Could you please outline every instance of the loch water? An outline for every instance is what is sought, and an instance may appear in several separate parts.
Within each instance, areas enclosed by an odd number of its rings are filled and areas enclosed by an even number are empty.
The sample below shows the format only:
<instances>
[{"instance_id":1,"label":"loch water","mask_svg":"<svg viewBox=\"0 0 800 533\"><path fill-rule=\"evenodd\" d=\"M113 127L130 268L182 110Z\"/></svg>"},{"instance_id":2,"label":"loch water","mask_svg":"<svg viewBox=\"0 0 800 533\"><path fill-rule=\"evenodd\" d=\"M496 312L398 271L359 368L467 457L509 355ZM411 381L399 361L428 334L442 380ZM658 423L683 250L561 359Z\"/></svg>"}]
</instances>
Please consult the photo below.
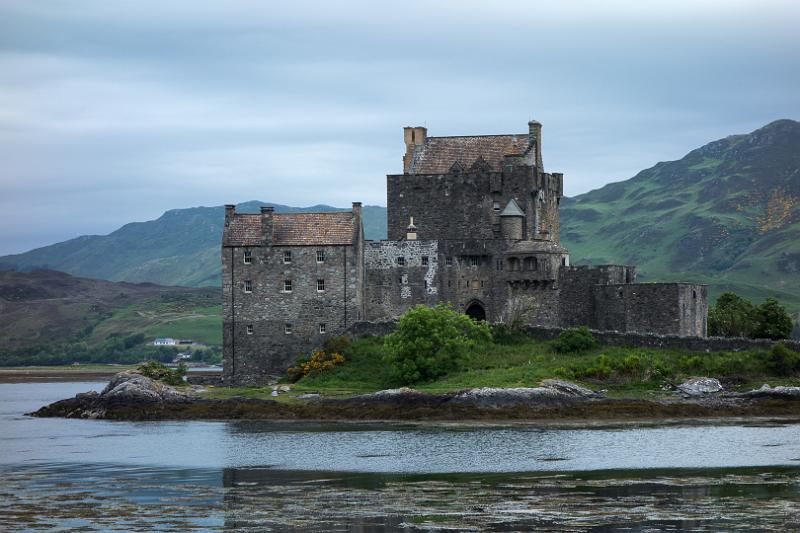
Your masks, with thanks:
<instances>
[{"instance_id":1,"label":"loch water","mask_svg":"<svg viewBox=\"0 0 800 533\"><path fill-rule=\"evenodd\" d=\"M660 424L445 424L331 423L236 421L123 422L32 418L24 415L50 402L104 386L99 382L0 384L0 531L430 531L788 531L800 529L800 421L768 420Z\"/></svg>"}]
</instances>

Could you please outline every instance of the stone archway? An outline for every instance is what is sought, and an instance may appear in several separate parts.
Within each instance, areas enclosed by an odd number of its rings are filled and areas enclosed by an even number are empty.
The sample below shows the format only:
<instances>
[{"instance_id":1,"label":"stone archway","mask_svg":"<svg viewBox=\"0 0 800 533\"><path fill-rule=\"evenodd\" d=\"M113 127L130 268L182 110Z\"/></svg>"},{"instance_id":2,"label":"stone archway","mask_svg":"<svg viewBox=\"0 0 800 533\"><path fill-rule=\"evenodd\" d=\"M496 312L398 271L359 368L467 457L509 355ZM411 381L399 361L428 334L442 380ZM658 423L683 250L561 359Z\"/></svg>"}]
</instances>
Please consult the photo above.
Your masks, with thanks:
<instances>
[{"instance_id":1,"label":"stone archway","mask_svg":"<svg viewBox=\"0 0 800 533\"><path fill-rule=\"evenodd\" d=\"M484 321L486 320L486 314L485 309L482 303L478 301L474 301L470 303L466 309L465 314L477 322Z\"/></svg>"}]
</instances>

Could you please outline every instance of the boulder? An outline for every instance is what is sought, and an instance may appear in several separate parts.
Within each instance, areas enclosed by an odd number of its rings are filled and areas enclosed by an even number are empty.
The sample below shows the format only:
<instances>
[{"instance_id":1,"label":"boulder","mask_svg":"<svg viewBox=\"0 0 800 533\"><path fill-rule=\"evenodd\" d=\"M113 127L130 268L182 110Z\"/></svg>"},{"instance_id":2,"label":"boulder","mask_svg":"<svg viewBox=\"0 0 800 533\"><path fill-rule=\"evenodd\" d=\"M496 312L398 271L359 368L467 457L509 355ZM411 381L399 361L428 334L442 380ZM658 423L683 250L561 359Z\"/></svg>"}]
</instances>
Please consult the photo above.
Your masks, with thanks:
<instances>
[{"instance_id":1,"label":"boulder","mask_svg":"<svg viewBox=\"0 0 800 533\"><path fill-rule=\"evenodd\" d=\"M679 392L689 396L704 396L710 394L714 394L722 392L723 388L718 379L706 377L695 377L685 381L676 388Z\"/></svg>"},{"instance_id":2,"label":"boulder","mask_svg":"<svg viewBox=\"0 0 800 533\"><path fill-rule=\"evenodd\" d=\"M800 400L800 387L790 386L780 386L772 387L767 384L763 384L761 388L754 390L742 393L742 396L753 398L766 398L775 399L796 400Z\"/></svg>"},{"instance_id":3,"label":"boulder","mask_svg":"<svg viewBox=\"0 0 800 533\"><path fill-rule=\"evenodd\" d=\"M553 379L548 379L541 382L539 387L497 388L483 388L471 389L457 393L452 399L453 402L470 404L479 407L497 407L527 404L538 404L547 405L569 403L577 401L583 401L601 396L591 390L569 382Z\"/></svg>"},{"instance_id":4,"label":"boulder","mask_svg":"<svg viewBox=\"0 0 800 533\"><path fill-rule=\"evenodd\" d=\"M100 394L99 399L106 402L110 401L124 403L147 403L185 401L189 398L188 394L162 382L154 380L135 371L125 371L115 375Z\"/></svg>"}]
</instances>

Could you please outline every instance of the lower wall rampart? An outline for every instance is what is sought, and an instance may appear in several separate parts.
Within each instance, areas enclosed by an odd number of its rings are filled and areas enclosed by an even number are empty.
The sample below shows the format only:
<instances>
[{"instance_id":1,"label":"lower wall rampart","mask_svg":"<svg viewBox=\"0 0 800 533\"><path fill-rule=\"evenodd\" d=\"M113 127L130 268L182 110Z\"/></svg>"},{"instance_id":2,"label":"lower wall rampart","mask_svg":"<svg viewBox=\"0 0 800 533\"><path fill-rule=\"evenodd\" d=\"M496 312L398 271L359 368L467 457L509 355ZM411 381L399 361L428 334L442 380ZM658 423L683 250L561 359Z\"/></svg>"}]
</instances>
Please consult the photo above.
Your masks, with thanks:
<instances>
[{"instance_id":1,"label":"lower wall rampart","mask_svg":"<svg viewBox=\"0 0 800 533\"><path fill-rule=\"evenodd\" d=\"M720 351L735 352L753 349L769 349L776 341L764 339L709 337L704 338L667 335L645 334L590 330L593 335L602 346L623 346L640 348L677 349L696 352L716 352ZM377 336L384 335L393 332L397 321L368 322L364 321L352 324L344 334L355 338L371 335ZM526 333L535 339L544 341L557 339L564 328L552 328L533 326L526 327ZM794 340L784 340L783 343L789 348L800 353L800 341Z\"/></svg>"}]
</instances>

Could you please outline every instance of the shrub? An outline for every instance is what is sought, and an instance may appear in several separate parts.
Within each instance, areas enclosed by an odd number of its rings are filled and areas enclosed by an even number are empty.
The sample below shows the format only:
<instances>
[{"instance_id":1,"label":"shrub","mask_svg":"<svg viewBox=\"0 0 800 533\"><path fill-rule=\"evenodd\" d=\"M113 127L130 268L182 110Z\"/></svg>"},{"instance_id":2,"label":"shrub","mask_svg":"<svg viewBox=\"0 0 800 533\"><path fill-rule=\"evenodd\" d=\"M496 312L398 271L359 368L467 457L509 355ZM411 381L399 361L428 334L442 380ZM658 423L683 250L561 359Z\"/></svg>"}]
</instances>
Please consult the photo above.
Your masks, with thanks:
<instances>
[{"instance_id":1,"label":"shrub","mask_svg":"<svg viewBox=\"0 0 800 533\"><path fill-rule=\"evenodd\" d=\"M346 336L343 335L326 339L323 344L323 351L330 353L334 353L343 354L350 344L350 339Z\"/></svg>"},{"instance_id":2,"label":"shrub","mask_svg":"<svg viewBox=\"0 0 800 533\"><path fill-rule=\"evenodd\" d=\"M476 323L467 316L457 312L442 304L432 307L418 305L408 311L400 317L396 330L385 337L384 344L386 352L385 358L391 369L396 382L404 385L433 380L457 368L461 360L477 347L490 341L491 337L489 326L484 322Z\"/></svg>"},{"instance_id":3,"label":"shrub","mask_svg":"<svg viewBox=\"0 0 800 533\"><path fill-rule=\"evenodd\" d=\"M592 365L587 368L584 372L584 377L591 377L595 379L602 380L607 379L611 374L613 370L609 357L605 355L599 355L594 361Z\"/></svg>"},{"instance_id":4,"label":"shrub","mask_svg":"<svg viewBox=\"0 0 800 533\"><path fill-rule=\"evenodd\" d=\"M148 361L138 366L138 371L145 376L155 380L162 381L170 385L176 386L185 384L184 378L187 370L186 366L181 362L175 370L170 369L162 363L155 361Z\"/></svg>"},{"instance_id":5,"label":"shrub","mask_svg":"<svg viewBox=\"0 0 800 533\"><path fill-rule=\"evenodd\" d=\"M581 326L583 327L566 329L560 333L558 340L552 342L552 346L553 350L560 353L574 353L586 351L596 348L598 344L596 340L586 326Z\"/></svg>"},{"instance_id":6,"label":"shrub","mask_svg":"<svg viewBox=\"0 0 800 533\"><path fill-rule=\"evenodd\" d=\"M324 350L315 350L308 359L302 359L298 361L298 365L287 370L287 374L291 382L295 382L304 377L309 375L321 373L331 369L335 366L344 363L345 359L339 352L328 352Z\"/></svg>"},{"instance_id":7,"label":"shrub","mask_svg":"<svg viewBox=\"0 0 800 533\"><path fill-rule=\"evenodd\" d=\"M640 357L636 355L631 355L626 357L625 357L619 366L619 371L624 374L631 375L639 375L642 371L642 363Z\"/></svg>"},{"instance_id":8,"label":"shrub","mask_svg":"<svg viewBox=\"0 0 800 533\"><path fill-rule=\"evenodd\" d=\"M774 298L768 298L755 309L756 323L752 333L753 338L783 339L788 338L792 331L793 325L791 317L783 307Z\"/></svg>"},{"instance_id":9,"label":"shrub","mask_svg":"<svg viewBox=\"0 0 800 533\"><path fill-rule=\"evenodd\" d=\"M780 341L774 344L766 355L766 365L769 370L780 376L790 376L800 371L800 354L792 350Z\"/></svg>"},{"instance_id":10,"label":"shrub","mask_svg":"<svg viewBox=\"0 0 800 533\"><path fill-rule=\"evenodd\" d=\"M703 360L700 356L694 355L688 355L680 358L679 362L679 366L682 371L690 373L695 372L700 370L704 368Z\"/></svg>"}]
</instances>

